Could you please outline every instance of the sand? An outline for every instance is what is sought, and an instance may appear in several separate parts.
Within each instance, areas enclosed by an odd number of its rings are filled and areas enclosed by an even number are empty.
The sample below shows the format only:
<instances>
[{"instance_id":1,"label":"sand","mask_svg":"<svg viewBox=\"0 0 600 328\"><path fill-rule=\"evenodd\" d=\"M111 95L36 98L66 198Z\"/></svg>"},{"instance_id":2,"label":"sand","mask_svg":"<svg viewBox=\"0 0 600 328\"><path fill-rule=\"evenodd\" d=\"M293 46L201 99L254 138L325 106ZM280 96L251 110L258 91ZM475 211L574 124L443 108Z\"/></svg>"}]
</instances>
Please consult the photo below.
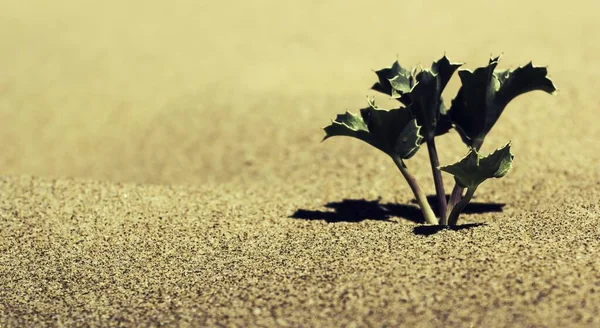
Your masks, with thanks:
<instances>
[{"instance_id":1,"label":"sand","mask_svg":"<svg viewBox=\"0 0 600 328\"><path fill-rule=\"evenodd\" d=\"M600 327L600 145L600 100L597 78L600 67L596 2L486 1L361 2L355 1L288 2L284 1L222 2L84 1L0 3L0 173L0 326L131 326L556 327ZM340 138L321 143L322 128L337 113L364 107L366 95L377 95L378 104L389 107L395 103L368 90L376 78L371 70L387 66L397 57L402 63L427 65L444 54L472 69L486 63L490 55L502 54L501 69L528 63L547 66L559 92L552 97L538 91L513 100L487 139L483 151L490 151L512 140L515 168L504 178L483 183L462 221L464 229L437 231L423 224L406 183L387 156L358 141ZM442 165L461 159L466 150L455 131L437 140ZM428 194L434 193L426 151L421 151L407 164ZM459 87L456 75L444 94L447 104ZM451 177L445 176L446 190L452 189Z\"/></svg>"}]
</instances>

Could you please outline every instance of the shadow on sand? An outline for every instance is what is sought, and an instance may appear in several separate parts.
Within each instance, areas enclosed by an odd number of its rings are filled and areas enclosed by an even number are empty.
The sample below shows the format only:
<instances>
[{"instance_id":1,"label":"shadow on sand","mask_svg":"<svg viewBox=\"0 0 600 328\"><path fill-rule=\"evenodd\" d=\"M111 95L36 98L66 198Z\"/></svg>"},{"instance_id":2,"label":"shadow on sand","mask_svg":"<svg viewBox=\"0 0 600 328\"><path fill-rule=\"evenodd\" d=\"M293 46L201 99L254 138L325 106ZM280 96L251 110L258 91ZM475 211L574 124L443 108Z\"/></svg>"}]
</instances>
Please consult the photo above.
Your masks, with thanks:
<instances>
[{"instance_id":1,"label":"shadow on sand","mask_svg":"<svg viewBox=\"0 0 600 328\"><path fill-rule=\"evenodd\" d=\"M491 203L477 202L471 201L462 213L467 214L477 214L495 212L503 212L503 207L507 204L503 203ZM434 210L437 214L439 206L437 201L437 197L434 195L430 195L426 197L428 201L431 205ZM412 199L411 202L413 204L417 204L416 199ZM449 199L449 195L446 195L446 198Z\"/></svg>"},{"instance_id":2,"label":"shadow on sand","mask_svg":"<svg viewBox=\"0 0 600 328\"><path fill-rule=\"evenodd\" d=\"M369 201L362 199L346 199L340 202L331 202L324 205L326 208L333 209L333 211L321 211L298 209L291 217L296 219L317 220L323 220L329 223L344 222L360 222L364 220L373 220L391 222L390 218L395 217L399 217L417 223L423 223L424 221L419 208L413 205L397 204L382 204L379 200Z\"/></svg>"},{"instance_id":3,"label":"shadow on sand","mask_svg":"<svg viewBox=\"0 0 600 328\"><path fill-rule=\"evenodd\" d=\"M429 236L444 230L458 231L487 225L484 223L470 223L468 224L460 224L455 226L449 227L450 226L428 225L418 226L413 229L413 232L417 235Z\"/></svg>"},{"instance_id":4,"label":"shadow on sand","mask_svg":"<svg viewBox=\"0 0 600 328\"><path fill-rule=\"evenodd\" d=\"M371 201L363 199L345 199L340 202L331 202L324 205L326 207L334 211L325 211L298 209L291 217L296 219L315 220L323 220L328 223L345 222L360 222L366 220L373 220L394 223L391 218L396 217L420 224L425 223L420 210L417 205L386 203L381 203L379 199ZM465 209L463 213L470 214L475 214L491 212L501 212L506 204L500 203L486 203L472 202ZM445 229L457 231L477 227L485 224L477 223L479 224L466 224L453 227L429 226L419 226L414 228L414 233L420 235L431 235ZM435 201L435 196L427 196L434 209L438 207ZM413 203L417 203L413 199Z\"/></svg>"}]
</instances>

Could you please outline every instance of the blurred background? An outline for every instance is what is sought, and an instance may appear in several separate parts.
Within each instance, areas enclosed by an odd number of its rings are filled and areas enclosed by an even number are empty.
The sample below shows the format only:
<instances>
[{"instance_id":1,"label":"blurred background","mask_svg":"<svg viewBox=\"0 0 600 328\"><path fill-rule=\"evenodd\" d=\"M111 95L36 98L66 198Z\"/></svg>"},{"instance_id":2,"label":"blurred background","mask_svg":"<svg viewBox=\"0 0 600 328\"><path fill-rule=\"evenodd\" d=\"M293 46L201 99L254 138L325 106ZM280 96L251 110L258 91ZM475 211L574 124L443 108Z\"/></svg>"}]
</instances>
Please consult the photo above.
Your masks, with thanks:
<instances>
[{"instance_id":1,"label":"blurred background","mask_svg":"<svg viewBox=\"0 0 600 328\"><path fill-rule=\"evenodd\" d=\"M543 170L561 170L561 163L552 162L575 147L597 147L589 132L598 131L598 125L588 122L598 112L598 68L600 64L597 15L600 4L595 1L376 1L321 0L317 1L94 1L90 0L10 1L0 2L0 173L162 184L288 181L315 182L330 174L386 179L382 171L395 169L385 156L358 142L340 139L321 144L322 129L336 113L363 108L376 77L372 70L389 66L397 57L404 66L428 65L446 53L452 61L462 61L469 70L486 64L490 55L504 54L499 68L517 67L533 60L535 65L549 65L550 76L559 88L559 95L552 98L540 92L513 101L485 144L492 150L512 138L518 161L536 160L544 153ZM454 132L438 141L438 148L449 147L451 151L441 151L441 164L456 160L466 151ZM416 175L430 176L425 152L418 153ZM459 86L457 75L445 92L447 105ZM538 140L555 143L551 157L546 149L538 153ZM543 174L519 163L521 174ZM396 104L377 94L377 103L384 107ZM581 159L598 160L597 154L583 154Z\"/></svg>"}]
</instances>

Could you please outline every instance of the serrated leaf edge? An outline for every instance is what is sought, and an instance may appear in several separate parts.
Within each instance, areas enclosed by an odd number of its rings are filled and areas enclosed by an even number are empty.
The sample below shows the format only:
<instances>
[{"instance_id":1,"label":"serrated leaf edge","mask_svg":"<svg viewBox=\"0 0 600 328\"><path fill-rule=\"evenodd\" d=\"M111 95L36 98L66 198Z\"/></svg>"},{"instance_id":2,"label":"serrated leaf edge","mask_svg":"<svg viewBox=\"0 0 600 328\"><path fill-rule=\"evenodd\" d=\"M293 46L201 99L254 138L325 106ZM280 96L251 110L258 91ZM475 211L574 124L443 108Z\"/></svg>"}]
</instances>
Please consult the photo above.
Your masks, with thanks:
<instances>
[{"instance_id":1,"label":"serrated leaf edge","mask_svg":"<svg viewBox=\"0 0 600 328\"><path fill-rule=\"evenodd\" d=\"M476 156L476 167L480 167L480 161L489 157L507 147L508 147L509 154L511 158L511 162L509 168L500 177L505 176L512 168L514 155L511 150L512 141L510 141L503 146L499 147L485 156L480 157L480 152L472 147L468 147L470 148L466 155L461 158L460 160L448 165L440 166L437 167L438 169L454 176L455 175L445 170L444 169L458 164L464 160L467 160L469 156L472 156L473 152ZM500 178L498 177L491 177L494 178Z\"/></svg>"},{"instance_id":2,"label":"serrated leaf edge","mask_svg":"<svg viewBox=\"0 0 600 328\"><path fill-rule=\"evenodd\" d=\"M337 117L343 115L348 114L354 117L361 117L357 114L355 114L347 110L346 110L344 114L338 114L336 115L336 119L331 119L331 124L323 127L320 129L326 132L327 131L325 129L329 126L333 124L341 125L351 130L353 130L351 127L346 124L342 122L336 121ZM326 134L321 141L321 143L330 138L331 137L336 136L334 135L330 135ZM367 126L367 130L363 130L369 132ZM355 130L353 131L357 131L359 130ZM362 116L361 119L362 121Z\"/></svg>"}]
</instances>

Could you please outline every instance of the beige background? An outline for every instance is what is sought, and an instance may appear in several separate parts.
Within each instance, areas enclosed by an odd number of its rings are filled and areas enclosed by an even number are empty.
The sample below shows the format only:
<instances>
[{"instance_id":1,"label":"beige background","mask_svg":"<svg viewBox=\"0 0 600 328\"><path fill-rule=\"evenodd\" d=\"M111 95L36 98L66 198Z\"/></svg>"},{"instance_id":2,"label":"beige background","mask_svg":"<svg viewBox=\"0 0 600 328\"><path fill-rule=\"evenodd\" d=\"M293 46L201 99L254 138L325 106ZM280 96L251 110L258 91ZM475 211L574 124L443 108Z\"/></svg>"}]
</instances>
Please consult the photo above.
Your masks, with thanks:
<instances>
[{"instance_id":1,"label":"beige background","mask_svg":"<svg viewBox=\"0 0 600 328\"><path fill-rule=\"evenodd\" d=\"M236 178L275 175L280 178L294 172L294 162L312 166L312 172L332 162L311 163L309 159L331 151L333 157L345 156L335 146L361 147L354 142L337 140L326 146L317 144L323 134L320 130L336 112L361 108L375 75L370 71L389 65L397 57L406 65L428 64L446 52L451 59L464 62L471 69L485 64L490 55L504 54L500 67L514 67L532 60L539 65L548 65L561 94L555 98L536 93L513 102L488 142L499 147L509 136L514 140L515 153L521 158L534 157L532 146L547 138L561 141L552 149L593 148L599 126L586 123L590 115L599 113L595 87L598 46L595 19L597 8L593 1L562 2L482 1L421 1L417 2L325 1L257 1L247 2L169 1L83 1L4 2L0 7L2 62L0 81L0 141L4 146L0 167L4 172L158 183L226 182ZM510 128L511 124L545 127L526 134L525 128ZM446 98L448 103L456 90L456 76ZM585 155L598 159L597 150ZM455 160L458 154L442 160ZM535 156L549 155L545 150Z\"/></svg>"}]
</instances>

